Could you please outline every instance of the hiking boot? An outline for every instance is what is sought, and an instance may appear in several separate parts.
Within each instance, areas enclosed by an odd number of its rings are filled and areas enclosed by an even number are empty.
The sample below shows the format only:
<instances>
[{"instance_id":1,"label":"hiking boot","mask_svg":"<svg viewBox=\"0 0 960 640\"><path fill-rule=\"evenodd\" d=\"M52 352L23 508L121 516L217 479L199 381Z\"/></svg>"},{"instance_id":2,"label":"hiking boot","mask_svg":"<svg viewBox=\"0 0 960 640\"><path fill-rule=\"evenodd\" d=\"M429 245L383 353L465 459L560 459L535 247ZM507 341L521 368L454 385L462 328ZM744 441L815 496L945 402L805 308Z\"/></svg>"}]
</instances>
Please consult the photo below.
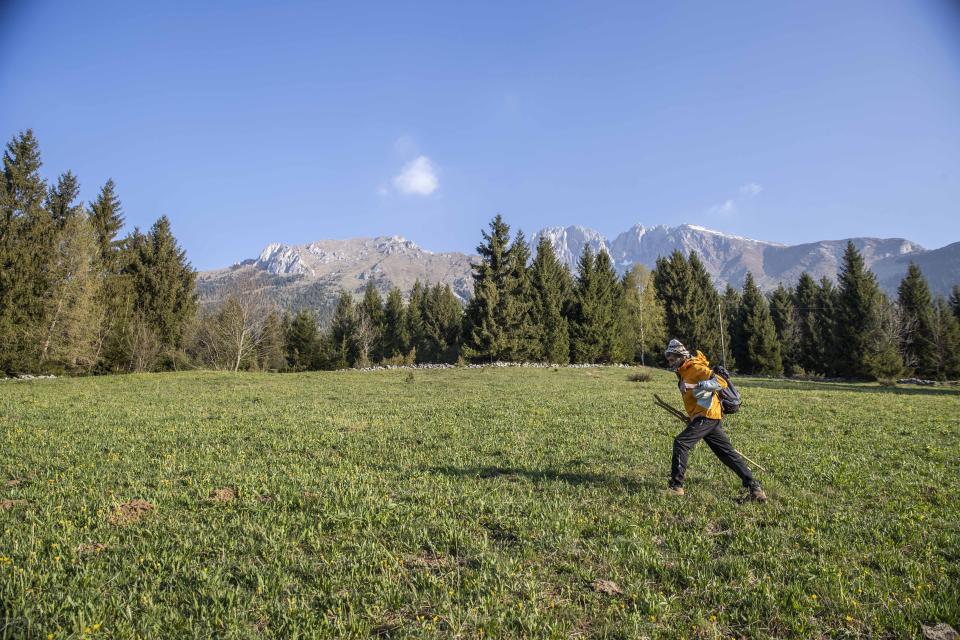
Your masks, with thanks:
<instances>
[{"instance_id":1,"label":"hiking boot","mask_svg":"<svg viewBox=\"0 0 960 640\"><path fill-rule=\"evenodd\" d=\"M767 501L767 496L763 490L760 486L756 486L749 489L749 499L754 501L763 503Z\"/></svg>"},{"instance_id":2,"label":"hiking boot","mask_svg":"<svg viewBox=\"0 0 960 640\"><path fill-rule=\"evenodd\" d=\"M684 491L683 487L679 486L669 486L666 491L667 495L679 496L683 496L685 492Z\"/></svg>"}]
</instances>

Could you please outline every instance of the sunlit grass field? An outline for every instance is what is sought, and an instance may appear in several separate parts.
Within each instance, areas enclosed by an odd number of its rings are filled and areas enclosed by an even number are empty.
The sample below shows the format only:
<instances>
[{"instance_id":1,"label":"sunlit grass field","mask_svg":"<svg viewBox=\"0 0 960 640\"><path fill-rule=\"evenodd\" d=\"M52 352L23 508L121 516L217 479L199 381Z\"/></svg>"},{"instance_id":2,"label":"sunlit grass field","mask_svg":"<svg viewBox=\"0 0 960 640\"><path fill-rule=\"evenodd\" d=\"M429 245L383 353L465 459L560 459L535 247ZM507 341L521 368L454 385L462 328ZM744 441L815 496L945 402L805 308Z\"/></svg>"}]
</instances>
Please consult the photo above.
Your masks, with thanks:
<instances>
[{"instance_id":1,"label":"sunlit grass field","mask_svg":"<svg viewBox=\"0 0 960 640\"><path fill-rule=\"evenodd\" d=\"M658 370L650 382L629 382L630 369L506 369L266 374L182 373L0 383L0 638L332 638L355 637L468 638L919 637L921 624L960 623L960 393L955 389L741 380L746 406L727 421L733 444L768 470L756 472L771 500L765 505L740 502L740 483L701 443L692 454L685 497L665 496L672 436L680 426L652 403L656 392L679 404L672 374Z\"/></svg>"}]
</instances>

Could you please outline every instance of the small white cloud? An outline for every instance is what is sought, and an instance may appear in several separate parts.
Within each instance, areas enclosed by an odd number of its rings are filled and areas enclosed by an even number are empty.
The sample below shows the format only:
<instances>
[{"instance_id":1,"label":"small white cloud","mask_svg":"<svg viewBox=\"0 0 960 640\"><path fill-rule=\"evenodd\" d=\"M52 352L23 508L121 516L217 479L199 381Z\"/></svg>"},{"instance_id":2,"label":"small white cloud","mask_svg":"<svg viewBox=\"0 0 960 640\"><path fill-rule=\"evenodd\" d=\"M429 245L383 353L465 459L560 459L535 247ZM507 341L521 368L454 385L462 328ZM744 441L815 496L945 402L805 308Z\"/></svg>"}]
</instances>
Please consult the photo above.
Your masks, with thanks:
<instances>
[{"instance_id":1,"label":"small white cloud","mask_svg":"<svg viewBox=\"0 0 960 640\"><path fill-rule=\"evenodd\" d=\"M406 165L401 173L393 179L393 184L397 190L404 194L428 196L438 189L439 184L434 165L428 157L421 155Z\"/></svg>"},{"instance_id":2,"label":"small white cloud","mask_svg":"<svg viewBox=\"0 0 960 640\"><path fill-rule=\"evenodd\" d=\"M377 189L377 193L381 196L385 196L389 195L389 188L384 185L380 185Z\"/></svg>"},{"instance_id":3,"label":"small white cloud","mask_svg":"<svg viewBox=\"0 0 960 640\"><path fill-rule=\"evenodd\" d=\"M733 213L736 209L736 203L731 198L721 204L715 205L709 208L708 212L711 214L717 214L724 215Z\"/></svg>"},{"instance_id":4,"label":"small white cloud","mask_svg":"<svg viewBox=\"0 0 960 640\"><path fill-rule=\"evenodd\" d=\"M762 192L763 188L760 184L751 182L747 184L740 187L739 192L742 196L751 197L755 196Z\"/></svg>"}]
</instances>

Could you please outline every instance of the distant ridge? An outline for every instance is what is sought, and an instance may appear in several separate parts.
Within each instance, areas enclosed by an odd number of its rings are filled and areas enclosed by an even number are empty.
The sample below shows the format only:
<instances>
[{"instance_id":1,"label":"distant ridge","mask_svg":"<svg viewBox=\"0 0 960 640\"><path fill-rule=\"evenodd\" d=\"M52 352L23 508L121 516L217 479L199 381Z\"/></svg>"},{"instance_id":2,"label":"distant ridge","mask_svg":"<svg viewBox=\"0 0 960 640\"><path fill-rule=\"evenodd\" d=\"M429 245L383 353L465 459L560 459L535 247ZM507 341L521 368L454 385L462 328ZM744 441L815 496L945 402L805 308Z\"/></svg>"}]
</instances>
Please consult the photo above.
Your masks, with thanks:
<instances>
[{"instance_id":1,"label":"distant ridge","mask_svg":"<svg viewBox=\"0 0 960 640\"><path fill-rule=\"evenodd\" d=\"M396 285L406 293L416 280L447 283L463 302L472 296L471 261L478 257L456 252L435 253L424 249L399 235L341 240L325 240L295 245L269 243L257 258L244 260L230 267L199 273L198 286L203 304L216 303L234 282L250 277L268 297L287 309L313 308L328 316L340 288L359 294L371 280L383 292ZM531 240L532 250L542 235L548 239L561 260L575 271L577 260L587 244L594 252L605 249L621 274L637 263L653 268L657 258L678 250L687 255L696 250L713 277L716 287L741 286L747 271L751 271L760 287L768 291L780 284L793 285L804 270L816 278L836 276L848 239L821 241L790 246L728 234L695 225L685 224L674 227L635 225L610 241L594 229L580 226L547 227L537 232ZM884 289L894 293L911 259L922 268L934 293L947 294L954 283L960 282L960 241L932 251L904 238L860 238L851 238Z\"/></svg>"}]
</instances>

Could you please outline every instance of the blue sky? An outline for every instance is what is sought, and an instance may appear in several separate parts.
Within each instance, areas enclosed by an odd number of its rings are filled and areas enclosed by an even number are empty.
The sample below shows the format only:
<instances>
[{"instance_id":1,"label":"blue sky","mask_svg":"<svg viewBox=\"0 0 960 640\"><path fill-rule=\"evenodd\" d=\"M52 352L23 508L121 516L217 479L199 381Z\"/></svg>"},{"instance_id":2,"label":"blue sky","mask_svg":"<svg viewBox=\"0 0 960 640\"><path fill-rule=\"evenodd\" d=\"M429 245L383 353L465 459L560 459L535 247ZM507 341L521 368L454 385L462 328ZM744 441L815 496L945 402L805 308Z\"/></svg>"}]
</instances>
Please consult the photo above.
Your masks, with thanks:
<instances>
[{"instance_id":1,"label":"blue sky","mask_svg":"<svg viewBox=\"0 0 960 640\"><path fill-rule=\"evenodd\" d=\"M129 225L147 226L164 213L197 269L215 268L255 255L270 241L297 243L327 238L401 234L432 250L472 250L489 219L498 212L530 235L544 225L583 224L612 236L635 224L695 224L787 244L860 235L910 238L932 249L960 239L960 12L952 2L927 0L763 2L485 3L42 2L0 3L0 137L31 126L40 139L48 178L71 168L80 178L87 201L109 176L116 180Z\"/></svg>"}]
</instances>

